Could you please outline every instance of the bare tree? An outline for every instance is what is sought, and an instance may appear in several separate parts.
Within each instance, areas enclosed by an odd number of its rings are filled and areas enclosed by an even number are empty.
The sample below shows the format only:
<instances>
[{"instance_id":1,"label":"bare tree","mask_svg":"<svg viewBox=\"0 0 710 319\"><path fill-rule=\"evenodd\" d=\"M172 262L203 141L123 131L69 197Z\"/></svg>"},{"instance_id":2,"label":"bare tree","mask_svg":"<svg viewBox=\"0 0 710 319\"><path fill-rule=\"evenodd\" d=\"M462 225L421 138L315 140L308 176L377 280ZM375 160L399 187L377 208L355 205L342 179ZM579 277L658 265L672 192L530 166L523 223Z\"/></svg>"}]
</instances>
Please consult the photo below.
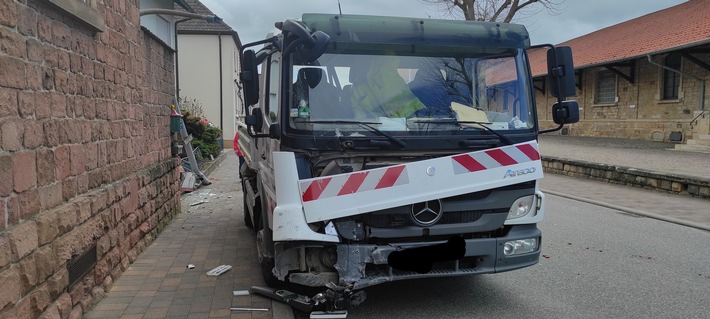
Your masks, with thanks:
<instances>
[{"instance_id":1,"label":"bare tree","mask_svg":"<svg viewBox=\"0 0 710 319\"><path fill-rule=\"evenodd\" d=\"M508 23L512 21L517 14L533 14L538 12L543 9L554 14L559 14L564 0L419 0L420 2L431 5L439 6L441 11L446 15L456 18L461 18L462 14L465 20L486 21L495 21Z\"/></svg>"}]
</instances>

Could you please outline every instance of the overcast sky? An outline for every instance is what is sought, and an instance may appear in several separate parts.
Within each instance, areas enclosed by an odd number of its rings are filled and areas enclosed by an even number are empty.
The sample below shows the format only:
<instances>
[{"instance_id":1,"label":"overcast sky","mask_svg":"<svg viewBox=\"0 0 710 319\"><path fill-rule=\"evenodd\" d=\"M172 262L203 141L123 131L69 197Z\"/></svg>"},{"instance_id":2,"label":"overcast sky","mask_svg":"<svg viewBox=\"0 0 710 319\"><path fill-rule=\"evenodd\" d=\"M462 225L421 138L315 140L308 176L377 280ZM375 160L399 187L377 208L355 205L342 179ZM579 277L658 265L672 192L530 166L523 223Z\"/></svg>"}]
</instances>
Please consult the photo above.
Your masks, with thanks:
<instances>
[{"instance_id":1,"label":"overcast sky","mask_svg":"<svg viewBox=\"0 0 710 319\"><path fill-rule=\"evenodd\" d=\"M687 0L566 0L560 8L561 13L554 15L543 10L531 15L521 16L517 22L525 25L530 33L532 44L548 43L557 44L575 38L602 28L682 3ZM300 18L302 13L338 13L338 0L200 0L203 4L220 17L239 34L242 44L264 39L267 33L274 29L274 22L292 18ZM424 4L417 0L340 0L343 13L414 17L421 18L447 18L438 7Z\"/></svg>"}]
</instances>

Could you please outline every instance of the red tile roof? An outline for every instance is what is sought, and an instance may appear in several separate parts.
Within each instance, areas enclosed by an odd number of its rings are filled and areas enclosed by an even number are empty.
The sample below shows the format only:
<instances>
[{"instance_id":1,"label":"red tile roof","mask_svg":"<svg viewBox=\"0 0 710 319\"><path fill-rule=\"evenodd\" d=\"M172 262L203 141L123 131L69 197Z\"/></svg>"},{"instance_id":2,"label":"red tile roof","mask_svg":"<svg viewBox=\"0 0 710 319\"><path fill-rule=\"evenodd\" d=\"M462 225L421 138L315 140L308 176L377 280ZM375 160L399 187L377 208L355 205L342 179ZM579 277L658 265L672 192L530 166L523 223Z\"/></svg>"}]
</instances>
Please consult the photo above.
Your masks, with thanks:
<instances>
[{"instance_id":1,"label":"red tile roof","mask_svg":"<svg viewBox=\"0 0 710 319\"><path fill-rule=\"evenodd\" d=\"M687 47L710 43L710 0L689 0L684 3L611 26L559 44L559 46L572 46L575 69L644 57L648 54L661 53ZM547 74L545 56L540 50L530 51L530 57L532 72L535 76Z\"/></svg>"}]
</instances>

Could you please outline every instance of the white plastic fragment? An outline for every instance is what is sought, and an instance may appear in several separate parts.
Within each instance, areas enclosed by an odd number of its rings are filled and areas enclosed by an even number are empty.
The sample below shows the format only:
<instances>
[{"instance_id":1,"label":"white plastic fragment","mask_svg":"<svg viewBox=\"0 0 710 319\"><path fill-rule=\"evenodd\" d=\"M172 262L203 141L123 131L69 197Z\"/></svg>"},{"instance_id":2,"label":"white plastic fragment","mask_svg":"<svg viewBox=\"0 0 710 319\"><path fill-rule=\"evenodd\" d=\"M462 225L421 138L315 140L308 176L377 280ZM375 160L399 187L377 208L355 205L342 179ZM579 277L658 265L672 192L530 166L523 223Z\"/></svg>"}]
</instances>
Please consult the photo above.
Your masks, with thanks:
<instances>
[{"instance_id":1,"label":"white plastic fragment","mask_svg":"<svg viewBox=\"0 0 710 319\"><path fill-rule=\"evenodd\" d=\"M193 264L188 264L187 267L187 269L194 269L195 267L195 265Z\"/></svg>"},{"instance_id":2,"label":"white plastic fragment","mask_svg":"<svg viewBox=\"0 0 710 319\"><path fill-rule=\"evenodd\" d=\"M233 267L230 265L220 265L207 272L207 275L210 276L218 276L231 269Z\"/></svg>"},{"instance_id":3,"label":"white plastic fragment","mask_svg":"<svg viewBox=\"0 0 710 319\"><path fill-rule=\"evenodd\" d=\"M269 311L269 309L261 308L235 308L233 307L229 309L233 311Z\"/></svg>"},{"instance_id":4,"label":"white plastic fragment","mask_svg":"<svg viewBox=\"0 0 710 319\"><path fill-rule=\"evenodd\" d=\"M246 296L250 294L248 290L235 290L237 291L233 291L233 295L236 296Z\"/></svg>"}]
</instances>

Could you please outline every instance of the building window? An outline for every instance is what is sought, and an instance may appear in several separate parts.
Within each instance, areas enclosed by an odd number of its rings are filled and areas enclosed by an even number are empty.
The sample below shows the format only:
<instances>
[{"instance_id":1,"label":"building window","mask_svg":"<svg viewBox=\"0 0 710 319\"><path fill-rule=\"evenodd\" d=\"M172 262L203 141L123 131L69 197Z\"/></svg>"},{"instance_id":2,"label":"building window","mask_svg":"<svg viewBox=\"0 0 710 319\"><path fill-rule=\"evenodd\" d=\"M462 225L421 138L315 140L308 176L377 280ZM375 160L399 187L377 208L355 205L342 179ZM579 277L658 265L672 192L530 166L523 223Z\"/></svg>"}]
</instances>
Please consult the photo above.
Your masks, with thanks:
<instances>
[{"instance_id":1,"label":"building window","mask_svg":"<svg viewBox=\"0 0 710 319\"><path fill-rule=\"evenodd\" d=\"M680 78L680 74L676 72L666 69L664 69L663 77L662 100L677 100L679 96ZM667 56L664 62L665 66L674 70L680 71L681 67L681 55L673 53Z\"/></svg>"},{"instance_id":2,"label":"building window","mask_svg":"<svg viewBox=\"0 0 710 319\"><path fill-rule=\"evenodd\" d=\"M104 31L105 27L105 22L102 16L98 11L96 5L95 0L46 0L50 3L79 20L85 23L91 27L96 31Z\"/></svg>"},{"instance_id":3,"label":"building window","mask_svg":"<svg viewBox=\"0 0 710 319\"><path fill-rule=\"evenodd\" d=\"M599 69L597 75L595 101L596 104L611 104L616 103L616 74L609 70L605 69Z\"/></svg>"}]
</instances>

